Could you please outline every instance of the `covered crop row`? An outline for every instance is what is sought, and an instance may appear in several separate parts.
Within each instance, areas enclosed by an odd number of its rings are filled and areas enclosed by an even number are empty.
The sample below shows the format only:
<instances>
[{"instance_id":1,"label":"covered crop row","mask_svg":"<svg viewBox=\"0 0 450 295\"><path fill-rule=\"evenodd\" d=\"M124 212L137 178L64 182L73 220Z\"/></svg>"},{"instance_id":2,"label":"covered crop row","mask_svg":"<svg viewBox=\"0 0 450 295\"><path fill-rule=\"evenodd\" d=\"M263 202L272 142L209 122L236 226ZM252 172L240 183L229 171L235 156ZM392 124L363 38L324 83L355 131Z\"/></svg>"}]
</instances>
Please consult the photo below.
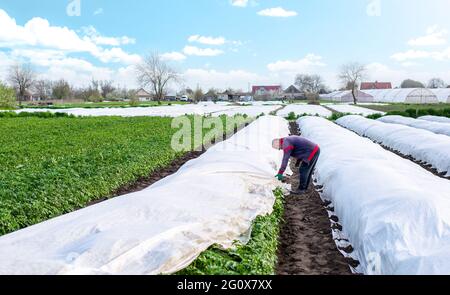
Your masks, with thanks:
<instances>
[{"instance_id":1,"label":"covered crop row","mask_svg":"<svg viewBox=\"0 0 450 295\"><path fill-rule=\"evenodd\" d=\"M445 172L450 177L450 137L433 133L429 131L396 124L390 124L364 118L360 116L346 116L336 121L336 123L363 136L367 137L406 156L411 156L418 161L430 164L440 173Z\"/></svg>"},{"instance_id":2,"label":"covered crop row","mask_svg":"<svg viewBox=\"0 0 450 295\"><path fill-rule=\"evenodd\" d=\"M281 110L277 113L278 116L287 117L292 113L299 116L304 115L319 116L329 118L332 114L332 112L321 106L316 105L296 104L292 104L287 106L283 109Z\"/></svg>"},{"instance_id":3,"label":"covered crop row","mask_svg":"<svg viewBox=\"0 0 450 295\"><path fill-rule=\"evenodd\" d=\"M56 109L25 109L17 111L18 113L23 112L27 112L31 113L36 112L54 112L64 113L77 116L83 116L87 117L92 116L108 116L131 117L139 117L143 116L152 117L175 117L187 115L212 115L216 116L225 115L232 116L236 114L247 115L252 117L256 117L262 113L268 114L271 112L276 110L280 106L272 105L242 106L219 104L205 102L203 103L182 105L178 104L170 106L148 107L122 108L92 108Z\"/></svg>"},{"instance_id":4,"label":"covered crop row","mask_svg":"<svg viewBox=\"0 0 450 295\"><path fill-rule=\"evenodd\" d=\"M439 116L422 116L424 117L419 117L418 119L432 122L445 123L450 124L450 118Z\"/></svg>"},{"instance_id":5,"label":"covered crop row","mask_svg":"<svg viewBox=\"0 0 450 295\"><path fill-rule=\"evenodd\" d=\"M330 108L340 113L360 115L367 116L375 114L379 114L384 115L384 113L379 111L377 111L362 107L352 105L348 105L342 104L344 105L326 105Z\"/></svg>"},{"instance_id":6,"label":"covered crop row","mask_svg":"<svg viewBox=\"0 0 450 295\"><path fill-rule=\"evenodd\" d=\"M84 207L90 203L113 195L115 191L143 177L159 171L184 154L173 150L171 146L172 137L177 130L171 128L172 118L114 118L110 117L92 118L31 118L0 118L0 235L8 233Z\"/></svg>"},{"instance_id":7,"label":"covered crop row","mask_svg":"<svg viewBox=\"0 0 450 295\"><path fill-rule=\"evenodd\" d=\"M412 162L387 151L371 141L321 118L305 117L299 120L302 134L321 145L322 154L317 167L318 183L324 186L323 198L333 201L336 214L343 226L343 232L349 239L355 250L355 258L361 262L360 271L366 274L450 274L450 181L435 176Z\"/></svg>"},{"instance_id":8,"label":"covered crop row","mask_svg":"<svg viewBox=\"0 0 450 295\"><path fill-rule=\"evenodd\" d=\"M271 147L272 138L287 136L289 132L286 119L269 116L261 118L226 141L215 145L200 157L187 163L176 173L142 191L126 195L59 217L0 238L0 273L19 274L147 274L173 273L185 268L201 253L215 243L228 249L236 240L248 241L246 236L255 218L272 212L275 200L273 190L279 185L273 176L282 155Z\"/></svg>"},{"instance_id":9,"label":"covered crop row","mask_svg":"<svg viewBox=\"0 0 450 295\"><path fill-rule=\"evenodd\" d=\"M445 135L450 136L450 124L444 123L433 122L424 120L409 118L401 116L388 116L377 119L382 122L387 123L398 124L416 128L421 129L427 130L437 134L441 134Z\"/></svg>"}]
</instances>

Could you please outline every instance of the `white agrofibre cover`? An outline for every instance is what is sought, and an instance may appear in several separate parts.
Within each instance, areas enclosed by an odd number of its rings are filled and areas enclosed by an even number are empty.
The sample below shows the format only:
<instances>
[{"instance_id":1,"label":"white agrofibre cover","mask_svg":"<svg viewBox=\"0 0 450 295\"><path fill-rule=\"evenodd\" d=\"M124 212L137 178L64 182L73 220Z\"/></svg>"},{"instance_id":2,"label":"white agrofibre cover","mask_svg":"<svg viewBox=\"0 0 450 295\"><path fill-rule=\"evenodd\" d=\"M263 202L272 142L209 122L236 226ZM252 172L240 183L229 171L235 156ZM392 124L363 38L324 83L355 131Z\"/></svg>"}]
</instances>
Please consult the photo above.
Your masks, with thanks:
<instances>
[{"instance_id":1,"label":"white agrofibre cover","mask_svg":"<svg viewBox=\"0 0 450 295\"><path fill-rule=\"evenodd\" d=\"M173 273L188 266L201 252L216 243L228 248L237 239L245 239L253 221L257 216L272 213L275 198L272 192L279 184L274 177L277 165L281 160L282 154L271 147L272 139L289 135L287 120L271 115L259 119L227 141L217 144L200 157L185 164L177 173L162 180L143 191L126 195L59 217L0 238L0 274L150 274Z\"/></svg>"},{"instance_id":2,"label":"white agrofibre cover","mask_svg":"<svg viewBox=\"0 0 450 295\"><path fill-rule=\"evenodd\" d=\"M324 186L323 198L331 200L343 226L343 232L350 240L355 250L353 256L361 262L358 271L368 274L398 275L403 274L450 274L450 182L433 175L414 163L385 150L380 146L352 132L321 118L304 117L298 121L303 135L321 145L322 152L317 167L318 182Z\"/></svg>"},{"instance_id":3,"label":"white agrofibre cover","mask_svg":"<svg viewBox=\"0 0 450 295\"><path fill-rule=\"evenodd\" d=\"M445 123L450 124L450 118L438 116L422 116L424 117L419 117L418 119L432 122Z\"/></svg>"},{"instance_id":4,"label":"white agrofibre cover","mask_svg":"<svg viewBox=\"0 0 450 295\"><path fill-rule=\"evenodd\" d=\"M450 137L443 135L433 133L429 131L396 124L390 124L364 118L360 116L347 116L336 120L338 124L361 135L369 138L406 156L411 156L418 161L430 164L440 172L446 172L450 177Z\"/></svg>"},{"instance_id":5,"label":"white agrofibre cover","mask_svg":"<svg viewBox=\"0 0 450 295\"><path fill-rule=\"evenodd\" d=\"M331 117L332 113L332 112L321 106L315 105L314 105L292 104L291 105L287 105L284 109L280 110L277 114L279 116L286 117L292 112L293 112L297 115L302 115L306 114L308 115L315 116L317 115L323 117Z\"/></svg>"},{"instance_id":6,"label":"white agrofibre cover","mask_svg":"<svg viewBox=\"0 0 450 295\"><path fill-rule=\"evenodd\" d=\"M377 119L382 122L387 123L398 124L416 128L421 129L427 130L437 134L441 134L445 135L450 136L450 124L434 122L400 116L388 116Z\"/></svg>"},{"instance_id":7,"label":"white agrofibre cover","mask_svg":"<svg viewBox=\"0 0 450 295\"><path fill-rule=\"evenodd\" d=\"M328 105L330 108L340 113L342 113L346 114L346 113L358 115L368 116L374 114L380 114L384 115L385 113L378 111L372 110L370 109L357 106L353 105L344 104L340 105Z\"/></svg>"},{"instance_id":8,"label":"white agrofibre cover","mask_svg":"<svg viewBox=\"0 0 450 295\"><path fill-rule=\"evenodd\" d=\"M257 117L263 113L267 115L276 110L281 106L273 105L237 106L209 103L200 103L198 104L177 105L169 106L141 107L117 108L92 108L56 109L24 109L15 112L41 112L66 113L71 115L87 117L92 116L108 116L131 117L139 117L143 116L154 117L177 117L187 115L206 115L219 116L223 115L232 116L239 114L243 115L247 115L251 117Z\"/></svg>"}]
</instances>

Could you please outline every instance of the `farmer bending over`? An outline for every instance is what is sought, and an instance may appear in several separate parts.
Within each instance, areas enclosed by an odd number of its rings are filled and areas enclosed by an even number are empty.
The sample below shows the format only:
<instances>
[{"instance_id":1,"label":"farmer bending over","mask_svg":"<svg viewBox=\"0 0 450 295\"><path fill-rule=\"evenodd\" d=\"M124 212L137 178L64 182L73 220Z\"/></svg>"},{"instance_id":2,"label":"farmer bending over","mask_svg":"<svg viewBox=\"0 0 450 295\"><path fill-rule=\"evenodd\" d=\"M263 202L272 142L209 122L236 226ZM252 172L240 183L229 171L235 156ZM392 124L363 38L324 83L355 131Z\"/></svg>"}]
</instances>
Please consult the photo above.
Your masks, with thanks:
<instances>
[{"instance_id":1,"label":"farmer bending over","mask_svg":"<svg viewBox=\"0 0 450 295\"><path fill-rule=\"evenodd\" d=\"M318 145L300 136L290 136L290 137L279 139L275 139L272 144L274 149L285 151L282 164L278 174L276 176L281 182L284 178L283 174L285 173L287 166L291 157L297 159L297 167L301 164L299 169L300 179L300 187L296 190L292 190L291 193L300 195L305 194L311 181L312 175L320 155L320 149Z\"/></svg>"}]
</instances>

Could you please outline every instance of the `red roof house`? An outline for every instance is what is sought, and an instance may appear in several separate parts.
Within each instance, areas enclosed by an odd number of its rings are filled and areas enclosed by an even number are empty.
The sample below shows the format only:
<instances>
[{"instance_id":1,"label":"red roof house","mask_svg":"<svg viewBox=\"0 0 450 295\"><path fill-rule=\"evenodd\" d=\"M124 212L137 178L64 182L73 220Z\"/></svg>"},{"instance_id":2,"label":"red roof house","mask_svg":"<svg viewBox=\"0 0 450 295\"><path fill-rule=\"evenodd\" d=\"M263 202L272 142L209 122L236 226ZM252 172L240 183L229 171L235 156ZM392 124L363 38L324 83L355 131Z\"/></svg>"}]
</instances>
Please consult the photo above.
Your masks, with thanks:
<instances>
[{"instance_id":1,"label":"red roof house","mask_svg":"<svg viewBox=\"0 0 450 295\"><path fill-rule=\"evenodd\" d=\"M382 89L392 89L392 83L390 82L380 82L377 81L373 82L365 82L361 83L361 90L365 90Z\"/></svg>"}]
</instances>

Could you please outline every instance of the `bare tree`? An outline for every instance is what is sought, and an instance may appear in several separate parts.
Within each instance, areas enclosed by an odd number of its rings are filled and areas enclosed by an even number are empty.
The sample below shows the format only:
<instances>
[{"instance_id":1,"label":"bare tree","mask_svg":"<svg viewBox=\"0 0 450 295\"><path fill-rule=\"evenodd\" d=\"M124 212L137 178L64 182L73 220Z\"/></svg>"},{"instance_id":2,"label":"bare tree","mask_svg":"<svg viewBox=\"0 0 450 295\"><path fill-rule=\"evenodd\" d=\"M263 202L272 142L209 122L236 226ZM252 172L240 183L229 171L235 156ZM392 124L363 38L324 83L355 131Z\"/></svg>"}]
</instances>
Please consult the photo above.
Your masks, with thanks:
<instances>
[{"instance_id":1,"label":"bare tree","mask_svg":"<svg viewBox=\"0 0 450 295\"><path fill-rule=\"evenodd\" d=\"M365 66L356 62L352 62L347 64L342 65L340 71L339 78L342 82L344 84L351 90L355 106L357 103L356 92L359 84L366 75L367 70Z\"/></svg>"},{"instance_id":2,"label":"bare tree","mask_svg":"<svg viewBox=\"0 0 450 295\"><path fill-rule=\"evenodd\" d=\"M176 82L180 81L180 76L175 70L170 67L168 63L163 60L158 53L152 53L144 59L144 61L136 66L137 74L138 75L137 79L140 85L144 88L149 87L152 91L158 101L163 100L166 92L166 88L168 87L171 82Z\"/></svg>"},{"instance_id":3,"label":"bare tree","mask_svg":"<svg viewBox=\"0 0 450 295\"><path fill-rule=\"evenodd\" d=\"M58 81L54 83L53 82L52 92L52 96L54 99L61 100L69 98L69 97L72 93L72 88L68 82L63 79L62 79Z\"/></svg>"},{"instance_id":4,"label":"bare tree","mask_svg":"<svg viewBox=\"0 0 450 295\"><path fill-rule=\"evenodd\" d=\"M106 99L109 94L114 92L116 89L113 85L113 81L100 81L99 86L100 84L101 94L104 99Z\"/></svg>"},{"instance_id":5,"label":"bare tree","mask_svg":"<svg viewBox=\"0 0 450 295\"><path fill-rule=\"evenodd\" d=\"M301 74L296 77L295 81L295 85L297 85L300 91L304 92L305 94L307 93L311 93L315 94L320 93L321 89L325 89L324 82L321 76L317 75L309 75Z\"/></svg>"},{"instance_id":6,"label":"bare tree","mask_svg":"<svg viewBox=\"0 0 450 295\"><path fill-rule=\"evenodd\" d=\"M436 89L439 88L446 88L447 84L440 78L432 78L428 83L428 88Z\"/></svg>"},{"instance_id":7,"label":"bare tree","mask_svg":"<svg viewBox=\"0 0 450 295\"><path fill-rule=\"evenodd\" d=\"M39 80L34 83L34 89L36 93L39 97L40 99L45 100L49 99L52 95L52 82L53 81L41 79L43 80Z\"/></svg>"},{"instance_id":8,"label":"bare tree","mask_svg":"<svg viewBox=\"0 0 450 295\"><path fill-rule=\"evenodd\" d=\"M204 95L202 88L201 89L198 85L197 87L193 94L193 99L195 102L199 102L203 99Z\"/></svg>"},{"instance_id":9,"label":"bare tree","mask_svg":"<svg viewBox=\"0 0 450 295\"><path fill-rule=\"evenodd\" d=\"M18 96L19 106L25 98L28 88L29 89L33 86L35 78L35 73L29 64L24 65L17 63L10 67L9 71L8 80L10 83L16 90Z\"/></svg>"}]
</instances>

